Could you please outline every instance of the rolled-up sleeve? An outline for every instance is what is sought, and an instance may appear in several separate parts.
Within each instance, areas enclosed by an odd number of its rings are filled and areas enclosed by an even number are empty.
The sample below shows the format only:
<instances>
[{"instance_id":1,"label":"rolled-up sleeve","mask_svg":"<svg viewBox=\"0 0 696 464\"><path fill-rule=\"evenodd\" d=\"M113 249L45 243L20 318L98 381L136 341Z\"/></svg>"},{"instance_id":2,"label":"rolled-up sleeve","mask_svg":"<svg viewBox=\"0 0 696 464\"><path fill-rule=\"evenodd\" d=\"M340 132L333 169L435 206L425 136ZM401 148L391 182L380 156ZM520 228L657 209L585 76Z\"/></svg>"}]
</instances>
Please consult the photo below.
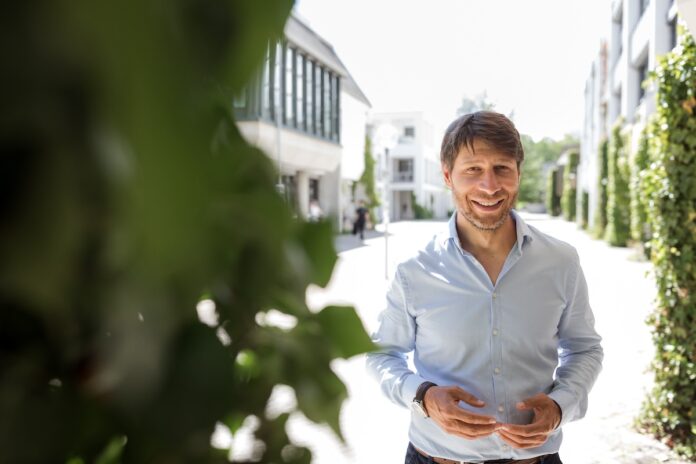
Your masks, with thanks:
<instances>
[{"instance_id":1,"label":"rolled-up sleeve","mask_svg":"<svg viewBox=\"0 0 696 464\"><path fill-rule=\"evenodd\" d=\"M379 383L384 394L392 401L397 404L408 407L416 393L417 388L425 380L408 368L407 355L415 349L416 325L415 319L409 310L408 287L401 266L397 270L387 295L386 307L379 316L379 325L377 329L372 335L372 339L381 349L367 355L367 368L370 373Z\"/></svg>"},{"instance_id":2,"label":"rolled-up sleeve","mask_svg":"<svg viewBox=\"0 0 696 464\"><path fill-rule=\"evenodd\" d=\"M553 389L548 395L561 406L562 414L561 425L584 417L588 404L588 394L601 370L603 351L601 344L601 338L594 328L595 320L589 302L587 284L576 252L575 255L575 264L569 274L566 287L567 303L559 323L558 331L559 337L559 365L557 369Z\"/></svg>"}]
</instances>

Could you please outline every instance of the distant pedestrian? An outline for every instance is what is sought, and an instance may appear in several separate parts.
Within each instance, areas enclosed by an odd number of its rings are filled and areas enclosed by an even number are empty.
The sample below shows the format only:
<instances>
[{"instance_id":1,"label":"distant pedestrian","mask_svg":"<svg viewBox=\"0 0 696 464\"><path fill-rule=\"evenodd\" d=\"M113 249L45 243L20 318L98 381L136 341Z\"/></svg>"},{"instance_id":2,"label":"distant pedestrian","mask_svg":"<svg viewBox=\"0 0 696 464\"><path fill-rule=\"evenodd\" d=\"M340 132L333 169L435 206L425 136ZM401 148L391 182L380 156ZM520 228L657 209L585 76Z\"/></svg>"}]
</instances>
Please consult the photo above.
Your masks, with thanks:
<instances>
[{"instance_id":1,"label":"distant pedestrian","mask_svg":"<svg viewBox=\"0 0 696 464\"><path fill-rule=\"evenodd\" d=\"M309 210L309 220L312 222L317 222L323 218L323 212L317 200L315 199L310 201Z\"/></svg>"},{"instance_id":2,"label":"distant pedestrian","mask_svg":"<svg viewBox=\"0 0 696 464\"><path fill-rule=\"evenodd\" d=\"M528 226L514 210L520 183L520 168L524 155L518 131L506 116L494 112L482 111L457 118L446 130L440 151L444 181L451 190L456 208L447 230L398 266L378 328L372 338L381 350L368 355L368 367L380 383L384 393L395 403L412 408L406 464L435 463L481 463L560 464L561 426L584 416L588 403L588 394L600 370L603 354L589 302L587 286L575 248ZM411 352L414 370L406 361Z\"/></svg>"},{"instance_id":3,"label":"distant pedestrian","mask_svg":"<svg viewBox=\"0 0 696 464\"><path fill-rule=\"evenodd\" d=\"M361 240L364 240L364 231L367 223L369 211L365 206L364 200L359 202L359 206L356 210L356 216L355 218L353 234L359 234Z\"/></svg>"}]
</instances>

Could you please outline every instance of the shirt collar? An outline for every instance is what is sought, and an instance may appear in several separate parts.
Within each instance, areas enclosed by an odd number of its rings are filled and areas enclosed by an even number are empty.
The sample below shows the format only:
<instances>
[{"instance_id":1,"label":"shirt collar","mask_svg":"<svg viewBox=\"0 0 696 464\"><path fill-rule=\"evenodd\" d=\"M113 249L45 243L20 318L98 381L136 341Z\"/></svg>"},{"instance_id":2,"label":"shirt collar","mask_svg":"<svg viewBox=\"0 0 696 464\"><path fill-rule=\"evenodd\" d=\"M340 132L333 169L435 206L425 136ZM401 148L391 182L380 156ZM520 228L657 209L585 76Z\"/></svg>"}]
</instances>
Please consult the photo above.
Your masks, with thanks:
<instances>
[{"instance_id":1,"label":"shirt collar","mask_svg":"<svg viewBox=\"0 0 696 464\"><path fill-rule=\"evenodd\" d=\"M530 228L517 212L513 209L510 213L512 217L515 221L517 238L516 243L519 252L522 253L522 247L526 239L530 241L533 239ZM459 241L456 226L456 219L457 213L456 209L448 221L448 233L443 240L443 244L452 238L457 245Z\"/></svg>"}]
</instances>

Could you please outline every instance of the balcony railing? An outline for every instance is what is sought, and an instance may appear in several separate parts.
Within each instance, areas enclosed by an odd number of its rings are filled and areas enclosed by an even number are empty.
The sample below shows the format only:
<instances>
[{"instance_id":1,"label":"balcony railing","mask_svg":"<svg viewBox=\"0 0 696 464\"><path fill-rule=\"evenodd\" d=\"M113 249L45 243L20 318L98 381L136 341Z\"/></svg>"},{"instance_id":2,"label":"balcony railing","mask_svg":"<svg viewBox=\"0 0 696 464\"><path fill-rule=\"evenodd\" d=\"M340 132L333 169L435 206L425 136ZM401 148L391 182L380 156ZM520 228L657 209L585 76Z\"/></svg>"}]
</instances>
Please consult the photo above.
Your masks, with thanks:
<instances>
[{"instance_id":1,"label":"balcony railing","mask_svg":"<svg viewBox=\"0 0 696 464\"><path fill-rule=\"evenodd\" d=\"M392 182L413 182L414 178L413 172L396 172L393 176Z\"/></svg>"}]
</instances>

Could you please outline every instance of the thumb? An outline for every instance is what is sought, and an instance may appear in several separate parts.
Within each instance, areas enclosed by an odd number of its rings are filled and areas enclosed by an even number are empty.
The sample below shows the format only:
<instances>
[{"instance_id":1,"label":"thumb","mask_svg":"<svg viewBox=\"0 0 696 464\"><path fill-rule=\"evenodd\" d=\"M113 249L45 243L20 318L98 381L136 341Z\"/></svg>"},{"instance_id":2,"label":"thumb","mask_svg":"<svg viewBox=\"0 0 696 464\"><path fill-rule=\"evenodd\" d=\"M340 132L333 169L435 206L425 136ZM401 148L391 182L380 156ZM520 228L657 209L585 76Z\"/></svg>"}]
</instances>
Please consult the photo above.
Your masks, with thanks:
<instances>
[{"instance_id":1,"label":"thumb","mask_svg":"<svg viewBox=\"0 0 696 464\"><path fill-rule=\"evenodd\" d=\"M485 402L484 402L473 395L467 392L459 387L454 387L451 392L453 398L463 401L472 406L477 407L481 407L485 406Z\"/></svg>"},{"instance_id":2,"label":"thumb","mask_svg":"<svg viewBox=\"0 0 696 464\"><path fill-rule=\"evenodd\" d=\"M543 398L539 395L535 395L535 396L525 399L521 401L516 404L516 408L519 410L526 410L533 409L539 406L543 402Z\"/></svg>"}]
</instances>

